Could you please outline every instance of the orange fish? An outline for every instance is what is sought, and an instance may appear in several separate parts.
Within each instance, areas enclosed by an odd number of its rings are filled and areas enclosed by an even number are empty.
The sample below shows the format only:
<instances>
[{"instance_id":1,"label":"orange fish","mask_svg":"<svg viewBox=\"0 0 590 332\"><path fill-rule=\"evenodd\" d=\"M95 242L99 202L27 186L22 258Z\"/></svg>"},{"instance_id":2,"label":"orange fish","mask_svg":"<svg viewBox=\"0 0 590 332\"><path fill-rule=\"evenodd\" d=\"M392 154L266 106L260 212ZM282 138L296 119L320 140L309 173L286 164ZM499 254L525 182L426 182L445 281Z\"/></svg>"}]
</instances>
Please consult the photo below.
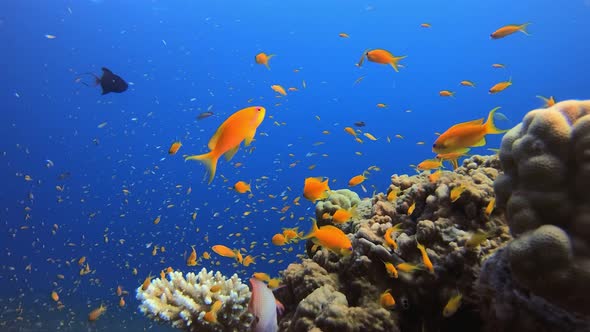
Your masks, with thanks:
<instances>
[{"instance_id":1,"label":"orange fish","mask_svg":"<svg viewBox=\"0 0 590 332\"><path fill-rule=\"evenodd\" d=\"M236 252L233 250L223 245L214 245L213 247L212 245L212 250L219 255L224 257L231 258L236 258Z\"/></svg>"},{"instance_id":2,"label":"orange fish","mask_svg":"<svg viewBox=\"0 0 590 332\"><path fill-rule=\"evenodd\" d=\"M417 243L417 247L420 251L421 253L424 266L427 268L430 273L434 273L434 268L432 263L428 256L428 255L424 246L418 242Z\"/></svg>"},{"instance_id":3,"label":"orange fish","mask_svg":"<svg viewBox=\"0 0 590 332\"><path fill-rule=\"evenodd\" d=\"M217 312L221 309L223 302L222 304L221 300L218 300L213 303L211 310L206 312L203 318L206 321L210 323L217 323Z\"/></svg>"},{"instance_id":4,"label":"orange fish","mask_svg":"<svg viewBox=\"0 0 590 332\"><path fill-rule=\"evenodd\" d=\"M283 228L283 232L282 234L287 242L290 242L294 240L297 242L299 237L303 236L303 232L298 233L298 227L294 227L296 228Z\"/></svg>"},{"instance_id":5,"label":"orange fish","mask_svg":"<svg viewBox=\"0 0 590 332\"><path fill-rule=\"evenodd\" d=\"M440 178L442 174L442 170L440 169L433 173L428 175L428 176L430 183L436 183Z\"/></svg>"},{"instance_id":6,"label":"orange fish","mask_svg":"<svg viewBox=\"0 0 590 332\"><path fill-rule=\"evenodd\" d=\"M247 255L244 259L242 263L244 267L245 266L247 267L251 264L255 264L255 258L249 255Z\"/></svg>"},{"instance_id":7,"label":"orange fish","mask_svg":"<svg viewBox=\"0 0 590 332\"><path fill-rule=\"evenodd\" d=\"M324 182L322 177L309 177L305 179L303 193L303 197L315 203L318 200L322 200L328 198L330 189L328 183L328 178Z\"/></svg>"},{"instance_id":8,"label":"orange fish","mask_svg":"<svg viewBox=\"0 0 590 332\"><path fill-rule=\"evenodd\" d=\"M221 124L209 142L208 147L211 151L205 154L188 156L184 160L197 160L205 164L209 172L209 185L215 176L218 160L223 154L228 162L235 154L238 150L241 143L245 140L245 146L249 146L254 138L257 129L263 120L265 115L265 107L253 106L237 111Z\"/></svg>"},{"instance_id":9,"label":"orange fish","mask_svg":"<svg viewBox=\"0 0 590 332\"><path fill-rule=\"evenodd\" d=\"M439 159L427 159L417 164L416 168L421 171L429 170L441 168L443 165L442 166L442 161Z\"/></svg>"},{"instance_id":10,"label":"orange fish","mask_svg":"<svg viewBox=\"0 0 590 332\"><path fill-rule=\"evenodd\" d=\"M441 90L440 92L439 90L439 95L443 97L454 97L454 95L455 93L451 91L447 90Z\"/></svg>"},{"instance_id":11,"label":"orange fish","mask_svg":"<svg viewBox=\"0 0 590 332\"><path fill-rule=\"evenodd\" d=\"M272 85L271 88L274 91L284 96L288 95L287 94L285 89L280 85Z\"/></svg>"},{"instance_id":12,"label":"orange fish","mask_svg":"<svg viewBox=\"0 0 590 332\"><path fill-rule=\"evenodd\" d=\"M461 195L467 188L468 187L462 184L460 185L455 187L451 190L450 195L451 202L456 202L454 201L458 200Z\"/></svg>"},{"instance_id":13,"label":"orange fish","mask_svg":"<svg viewBox=\"0 0 590 332\"><path fill-rule=\"evenodd\" d=\"M150 273L144 280L144 281L141 286L142 290L146 290L149 286L151 283L151 279L153 278Z\"/></svg>"},{"instance_id":14,"label":"orange fish","mask_svg":"<svg viewBox=\"0 0 590 332\"><path fill-rule=\"evenodd\" d=\"M388 51L381 49L370 50L365 52L361 58L361 59L357 65L359 67L361 67L366 57L369 61L381 64L390 64L397 73L399 71L398 66L399 68L398 62L408 56L401 56L397 57Z\"/></svg>"},{"instance_id":15,"label":"orange fish","mask_svg":"<svg viewBox=\"0 0 590 332\"><path fill-rule=\"evenodd\" d=\"M464 80L459 83L463 86L475 87L475 85L472 81L466 80Z\"/></svg>"},{"instance_id":16,"label":"orange fish","mask_svg":"<svg viewBox=\"0 0 590 332\"><path fill-rule=\"evenodd\" d=\"M59 294L58 296L57 292L53 291L52 290L51 297L55 302L58 302L59 300Z\"/></svg>"},{"instance_id":17,"label":"orange fish","mask_svg":"<svg viewBox=\"0 0 590 332\"><path fill-rule=\"evenodd\" d=\"M510 79L507 81L500 82L491 87L489 91L489 94L495 94L500 92L504 90L513 84L510 77Z\"/></svg>"},{"instance_id":18,"label":"orange fish","mask_svg":"<svg viewBox=\"0 0 590 332\"><path fill-rule=\"evenodd\" d=\"M352 177L348 182L348 186L351 187L358 185L364 182L364 181L368 178L364 175L369 173L366 170L363 174Z\"/></svg>"},{"instance_id":19,"label":"orange fish","mask_svg":"<svg viewBox=\"0 0 590 332\"><path fill-rule=\"evenodd\" d=\"M348 221L352 218L354 213L355 207L354 207L349 210L348 210L341 208L336 211L331 217L332 222L335 223L340 224L344 223Z\"/></svg>"},{"instance_id":20,"label":"orange fish","mask_svg":"<svg viewBox=\"0 0 590 332\"><path fill-rule=\"evenodd\" d=\"M391 246L394 250L396 250L398 246L396 242L393 238L392 236L399 232L401 227L401 223L399 223L389 228L385 231L384 239L387 245Z\"/></svg>"},{"instance_id":21,"label":"orange fish","mask_svg":"<svg viewBox=\"0 0 590 332\"><path fill-rule=\"evenodd\" d=\"M182 145L181 142L177 141L173 143L172 144L169 149L168 153L171 155L175 155L178 151Z\"/></svg>"},{"instance_id":22,"label":"orange fish","mask_svg":"<svg viewBox=\"0 0 590 332\"><path fill-rule=\"evenodd\" d=\"M457 169L458 167L458 159L466 154L470 149L468 148L463 148L465 149L456 150L458 151L448 153L440 154L439 154L435 157L444 161L450 161L453 167L453 169Z\"/></svg>"},{"instance_id":23,"label":"orange fish","mask_svg":"<svg viewBox=\"0 0 590 332\"><path fill-rule=\"evenodd\" d=\"M251 188L250 184L246 183L243 181L239 181L234 184L234 190L239 193L242 194L247 192L251 192Z\"/></svg>"},{"instance_id":24,"label":"orange fish","mask_svg":"<svg viewBox=\"0 0 590 332\"><path fill-rule=\"evenodd\" d=\"M88 321L95 321L106 311L106 307L105 306L101 304L99 307L91 311L88 316Z\"/></svg>"},{"instance_id":25,"label":"orange fish","mask_svg":"<svg viewBox=\"0 0 590 332\"><path fill-rule=\"evenodd\" d=\"M186 261L187 266L196 266L197 264L197 254L195 250L194 246L192 246L192 251L188 258L187 259L187 263Z\"/></svg>"},{"instance_id":26,"label":"orange fish","mask_svg":"<svg viewBox=\"0 0 590 332\"><path fill-rule=\"evenodd\" d=\"M274 56L274 54L268 55L264 53L258 53L255 57L255 62L258 64L262 64L264 65L270 70L269 64L268 63L270 59Z\"/></svg>"},{"instance_id":27,"label":"orange fish","mask_svg":"<svg viewBox=\"0 0 590 332\"><path fill-rule=\"evenodd\" d=\"M357 137L357 134L353 128L349 127L346 127L344 128L345 132L346 132L355 137Z\"/></svg>"},{"instance_id":28,"label":"orange fish","mask_svg":"<svg viewBox=\"0 0 590 332\"><path fill-rule=\"evenodd\" d=\"M486 145L485 135L490 134L497 134L506 132L508 130L502 130L497 128L494 123L494 113L501 107L496 107L490 111L486 122L484 124L482 119L474 120L457 124L451 127L439 136L433 145L432 151L439 154L443 154L453 152L470 147L481 146Z\"/></svg>"},{"instance_id":29,"label":"orange fish","mask_svg":"<svg viewBox=\"0 0 590 332\"><path fill-rule=\"evenodd\" d=\"M517 25L508 25L504 26L493 32L490 36L493 39L498 39L502 38L519 31L527 35L529 35L529 34L526 29L527 27L530 23L523 23L525 24Z\"/></svg>"},{"instance_id":30,"label":"orange fish","mask_svg":"<svg viewBox=\"0 0 590 332\"><path fill-rule=\"evenodd\" d=\"M124 307L125 305L125 301L123 297L120 297L119 305L120 307Z\"/></svg>"},{"instance_id":31,"label":"orange fish","mask_svg":"<svg viewBox=\"0 0 590 332\"><path fill-rule=\"evenodd\" d=\"M427 23L423 23L419 25L423 28L430 28L431 26L431 24Z\"/></svg>"},{"instance_id":32,"label":"orange fish","mask_svg":"<svg viewBox=\"0 0 590 332\"><path fill-rule=\"evenodd\" d=\"M312 219L312 229L309 234L302 238L305 239L311 239L314 244L324 247L339 255L351 255L353 248L350 240L344 232L335 226L330 225L326 225L319 228L318 227L315 219Z\"/></svg>"},{"instance_id":33,"label":"orange fish","mask_svg":"<svg viewBox=\"0 0 590 332\"><path fill-rule=\"evenodd\" d=\"M393 297L390 292L392 290L388 289L380 295L380 303L382 307L386 309L390 309L394 307L395 305L395 301Z\"/></svg>"},{"instance_id":34,"label":"orange fish","mask_svg":"<svg viewBox=\"0 0 590 332\"><path fill-rule=\"evenodd\" d=\"M339 37L344 38L349 38L349 35L345 33L339 33Z\"/></svg>"},{"instance_id":35,"label":"orange fish","mask_svg":"<svg viewBox=\"0 0 590 332\"><path fill-rule=\"evenodd\" d=\"M547 98L543 96L535 96L538 98L544 101L544 107L547 108L552 106L556 104L555 100L553 96L551 96L548 98Z\"/></svg>"},{"instance_id":36,"label":"orange fish","mask_svg":"<svg viewBox=\"0 0 590 332\"><path fill-rule=\"evenodd\" d=\"M271 241L274 245L278 246L282 246L286 244L287 242L285 237L283 234L277 233L272 237Z\"/></svg>"},{"instance_id":37,"label":"orange fish","mask_svg":"<svg viewBox=\"0 0 590 332\"><path fill-rule=\"evenodd\" d=\"M398 272L395 267L391 262L383 262L385 266L386 270L386 271L391 278L398 278Z\"/></svg>"}]
</instances>

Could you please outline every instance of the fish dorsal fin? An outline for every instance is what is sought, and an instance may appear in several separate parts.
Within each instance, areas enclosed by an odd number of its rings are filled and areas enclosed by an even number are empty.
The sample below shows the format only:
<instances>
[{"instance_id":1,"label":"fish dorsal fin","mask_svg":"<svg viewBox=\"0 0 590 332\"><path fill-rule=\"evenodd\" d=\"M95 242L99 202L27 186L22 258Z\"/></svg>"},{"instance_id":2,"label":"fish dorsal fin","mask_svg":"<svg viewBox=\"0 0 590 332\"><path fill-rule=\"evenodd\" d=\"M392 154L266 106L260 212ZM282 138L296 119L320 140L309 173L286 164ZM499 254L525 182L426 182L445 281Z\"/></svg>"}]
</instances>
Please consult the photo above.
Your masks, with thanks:
<instances>
[{"instance_id":1,"label":"fish dorsal fin","mask_svg":"<svg viewBox=\"0 0 590 332\"><path fill-rule=\"evenodd\" d=\"M461 123L454 125L448 129L461 128L459 127L469 126L482 125L484 120L483 118L475 120L474 120Z\"/></svg>"},{"instance_id":2,"label":"fish dorsal fin","mask_svg":"<svg viewBox=\"0 0 590 332\"><path fill-rule=\"evenodd\" d=\"M237 146L231 149L224 154L225 159L228 161L230 161L232 159L239 149L239 145L237 145Z\"/></svg>"}]
</instances>

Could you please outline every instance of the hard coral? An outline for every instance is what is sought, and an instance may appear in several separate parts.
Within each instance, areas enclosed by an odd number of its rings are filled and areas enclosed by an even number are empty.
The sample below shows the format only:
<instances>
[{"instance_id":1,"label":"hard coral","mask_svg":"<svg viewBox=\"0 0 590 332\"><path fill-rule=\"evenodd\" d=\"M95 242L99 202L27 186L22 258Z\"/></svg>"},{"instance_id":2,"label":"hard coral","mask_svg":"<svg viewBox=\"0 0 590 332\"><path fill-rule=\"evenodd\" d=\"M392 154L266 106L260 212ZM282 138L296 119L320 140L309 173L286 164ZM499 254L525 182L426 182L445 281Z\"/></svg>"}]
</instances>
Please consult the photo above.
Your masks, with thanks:
<instances>
[{"instance_id":1,"label":"hard coral","mask_svg":"<svg viewBox=\"0 0 590 332\"><path fill-rule=\"evenodd\" d=\"M388 194L395 190L395 195L378 194L362 203L371 204L370 214L362 214L344 230L352 241L353 253L345 258L323 249L309 254L311 259L304 259L301 264L292 264L283 273L287 291L292 295L281 298L286 301L288 311L279 326L290 330L296 325L303 330L318 331L393 331L419 325L427 331L437 330L444 321L442 312L447 300L459 290L466 299L474 297L472 286L482 261L509 239L500 214L487 215L484 210L494 196L492 184L499 171L499 163L496 156L487 157L473 156L454 172L445 171L436 183L432 183L426 175L406 176L392 176ZM482 229L490 232L489 237L471 249L465 245L471 234ZM385 262L396 266L405 263L417 266L417 270L409 272L398 271L398 278L387 272ZM394 310L386 310L380 306L380 294L389 289L396 302ZM434 264L434 273L428 272L422 262L423 257L417 246L417 241L425 245L427 254ZM452 202L449 196L450 189L462 184L467 188L456 201ZM398 224L397 231L390 236L399 244L396 249L385 241L384 236L387 230ZM457 312L455 316L475 315L465 308ZM411 215L407 213L409 206L415 203L416 208ZM316 213L324 211L326 206L316 207ZM323 312L313 308L324 308Z\"/></svg>"},{"instance_id":2,"label":"hard coral","mask_svg":"<svg viewBox=\"0 0 590 332\"><path fill-rule=\"evenodd\" d=\"M150 318L156 321L170 323L173 327L187 331L250 331L253 317L247 310L248 304L251 294L247 285L242 283L235 273L229 280L219 272L209 272L204 268L197 274L187 273L185 277L178 271L168 273L168 279L154 279L144 291L141 286L137 290L137 299L141 301L140 311ZM204 320L205 313L211 309L213 303L218 300L222 301L222 307L217 313L217 323L209 323ZM209 290L215 285L221 286L219 290L213 293Z\"/></svg>"},{"instance_id":3,"label":"hard coral","mask_svg":"<svg viewBox=\"0 0 590 332\"><path fill-rule=\"evenodd\" d=\"M503 138L500 153L500 160L505 173L499 177L494 184L499 206L505 207L507 220L512 234L517 238L506 250L512 273L519 286L564 308L586 315L590 315L590 301L586 298L590 291L590 212L587 190L590 186L590 101L563 101L547 109L533 110L524 117L523 122L508 132Z\"/></svg>"}]
</instances>

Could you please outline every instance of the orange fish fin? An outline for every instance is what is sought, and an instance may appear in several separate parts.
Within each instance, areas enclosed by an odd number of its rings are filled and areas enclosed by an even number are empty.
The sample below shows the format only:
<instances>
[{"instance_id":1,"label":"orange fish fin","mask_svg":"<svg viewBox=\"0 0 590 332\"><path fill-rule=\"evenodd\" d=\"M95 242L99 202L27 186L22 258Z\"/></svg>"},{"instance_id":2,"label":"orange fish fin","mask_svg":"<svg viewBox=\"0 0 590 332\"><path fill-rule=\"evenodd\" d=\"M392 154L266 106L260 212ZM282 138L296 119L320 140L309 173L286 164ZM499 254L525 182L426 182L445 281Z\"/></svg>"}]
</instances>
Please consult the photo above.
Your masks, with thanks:
<instances>
[{"instance_id":1,"label":"orange fish fin","mask_svg":"<svg viewBox=\"0 0 590 332\"><path fill-rule=\"evenodd\" d=\"M217 144L218 140L225 128L225 123L219 127L208 143L208 147L210 150L214 150Z\"/></svg>"},{"instance_id":2,"label":"orange fish fin","mask_svg":"<svg viewBox=\"0 0 590 332\"><path fill-rule=\"evenodd\" d=\"M232 159L239 149L239 145L237 145L237 146L231 149L224 154L225 159L228 161L230 161Z\"/></svg>"},{"instance_id":3,"label":"orange fish fin","mask_svg":"<svg viewBox=\"0 0 590 332\"><path fill-rule=\"evenodd\" d=\"M219 158L220 157L212 154L214 153L210 152L205 154L199 155L194 155L185 157L185 161L188 160L196 160L202 162L208 170L209 174L209 179L208 183L210 184L215 176L217 164Z\"/></svg>"},{"instance_id":4,"label":"orange fish fin","mask_svg":"<svg viewBox=\"0 0 590 332\"><path fill-rule=\"evenodd\" d=\"M390 64L396 72L399 72L398 65L397 63L401 60L407 57L408 56L402 56L398 57L393 57L391 62L390 63Z\"/></svg>"},{"instance_id":5,"label":"orange fish fin","mask_svg":"<svg viewBox=\"0 0 590 332\"><path fill-rule=\"evenodd\" d=\"M473 145L475 147L484 146L486 143L485 136L483 137L477 142Z\"/></svg>"},{"instance_id":6,"label":"orange fish fin","mask_svg":"<svg viewBox=\"0 0 590 332\"><path fill-rule=\"evenodd\" d=\"M245 139L245 146L249 146L251 143L256 133L256 128L254 128L254 129L247 133Z\"/></svg>"},{"instance_id":7,"label":"orange fish fin","mask_svg":"<svg viewBox=\"0 0 590 332\"><path fill-rule=\"evenodd\" d=\"M519 31L520 31L525 34L525 35L530 36L530 32L529 34L527 30L526 31L527 26L531 24L530 22L526 23L525 23L519 26Z\"/></svg>"},{"instance_id":8,"label":"orange fish fin","mask_svg":"<svg viewBox=\"0 0 590 332\"><path fill-rule=\"evenodd\" d=\"M307 239L314 238L316 233L319 229L317 225L316 219L315 218L311 218L312 222L312 228L310 232L305 236L301 239Z\"/></svg>"},{"instance_id":9,"label":"orange fish fin","mask_svg":"<svg viewBox=\"0 0 590 332\"><path fill-rule=\"evenodd\" d=\"M505 132L509 130L502 130L496 127L494 121L494 116L496 112L501 107L497 107L493 109L492 109L489 114L486 123L484 124L485 128L485 133L488 134L497 134Z\"/></svg>"}]
</instances>

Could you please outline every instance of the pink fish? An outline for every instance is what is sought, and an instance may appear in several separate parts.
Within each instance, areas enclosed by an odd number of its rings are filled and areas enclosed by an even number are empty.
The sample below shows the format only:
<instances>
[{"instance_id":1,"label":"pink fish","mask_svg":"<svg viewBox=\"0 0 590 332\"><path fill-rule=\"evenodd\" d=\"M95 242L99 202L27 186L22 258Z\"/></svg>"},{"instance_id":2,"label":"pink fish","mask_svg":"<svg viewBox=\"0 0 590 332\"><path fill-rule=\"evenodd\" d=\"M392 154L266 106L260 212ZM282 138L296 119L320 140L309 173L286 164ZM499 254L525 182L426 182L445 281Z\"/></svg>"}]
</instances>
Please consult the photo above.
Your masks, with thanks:
<instances>
[{"instance_id":1,"label":"pink fish","mask_svg":"<svg viewBox=\"0 0 590 332\"><path fill-rule=\"evenodd\" d=\"M255 316L255 320L253 324L253 332L274 332L278 331L277 316L277 307L279 303L276 300L272 292L265 283L255 278L251 278L250 281L252 293L248 308L249 312ZM281 309L282 305L278 308Z\"/></svg>"}]
</instances>

